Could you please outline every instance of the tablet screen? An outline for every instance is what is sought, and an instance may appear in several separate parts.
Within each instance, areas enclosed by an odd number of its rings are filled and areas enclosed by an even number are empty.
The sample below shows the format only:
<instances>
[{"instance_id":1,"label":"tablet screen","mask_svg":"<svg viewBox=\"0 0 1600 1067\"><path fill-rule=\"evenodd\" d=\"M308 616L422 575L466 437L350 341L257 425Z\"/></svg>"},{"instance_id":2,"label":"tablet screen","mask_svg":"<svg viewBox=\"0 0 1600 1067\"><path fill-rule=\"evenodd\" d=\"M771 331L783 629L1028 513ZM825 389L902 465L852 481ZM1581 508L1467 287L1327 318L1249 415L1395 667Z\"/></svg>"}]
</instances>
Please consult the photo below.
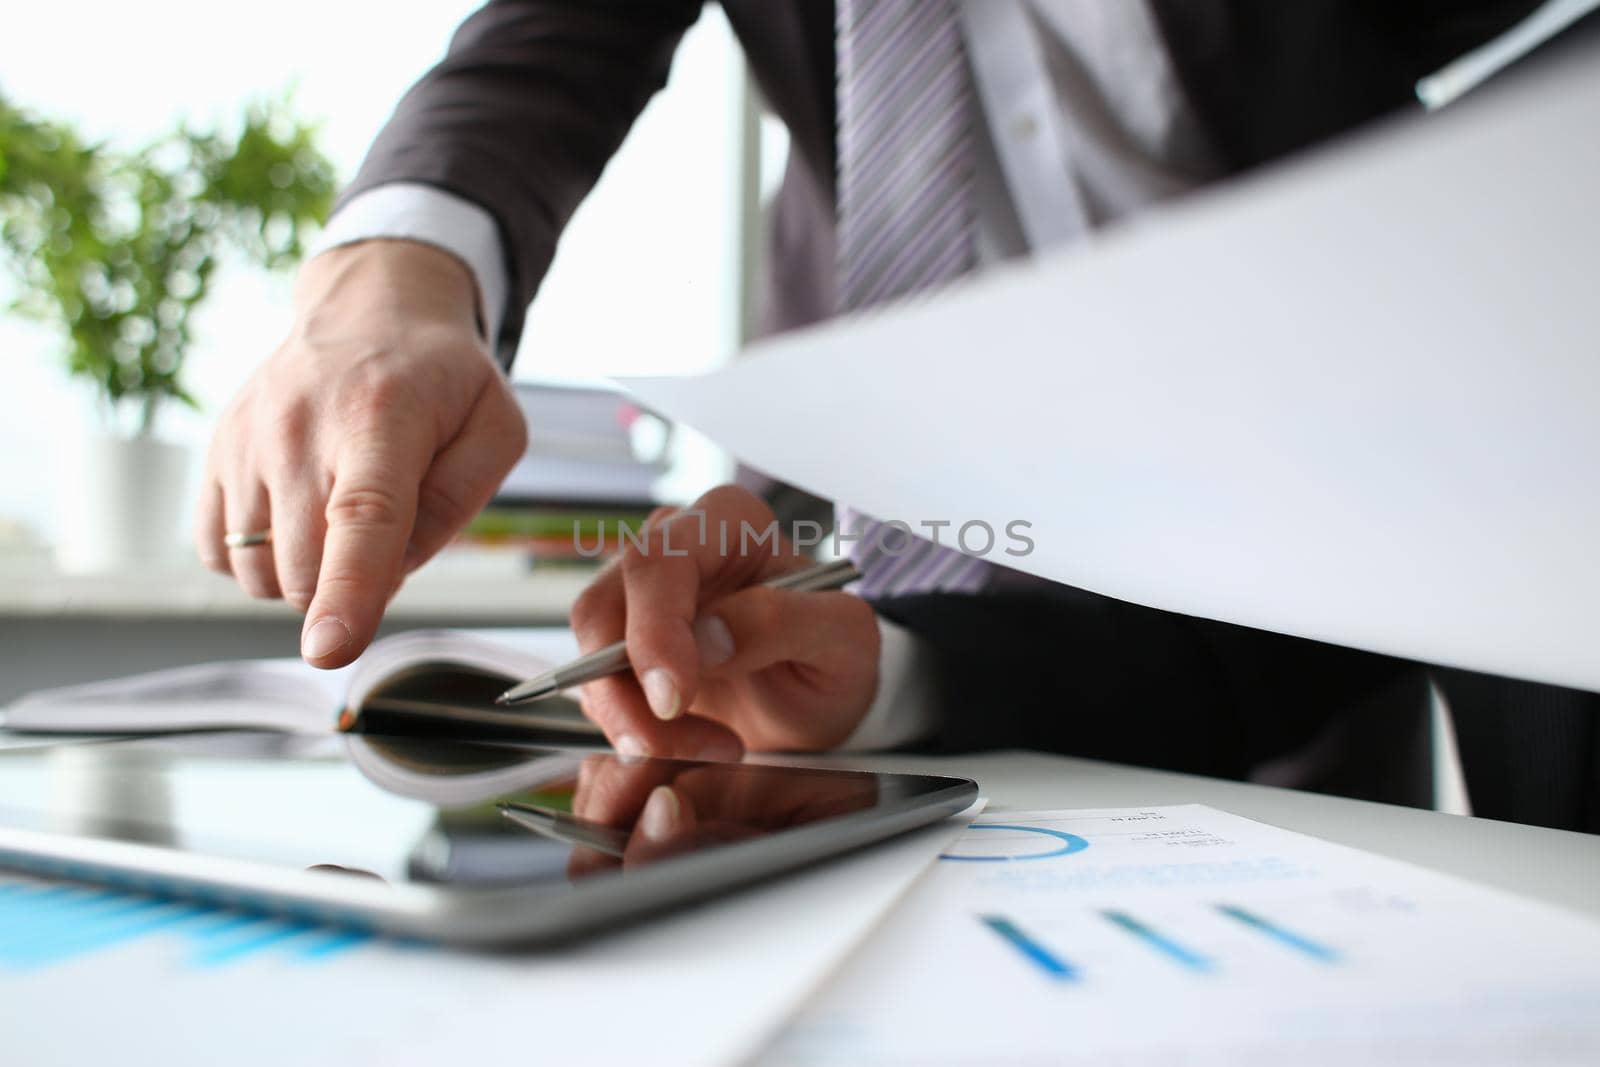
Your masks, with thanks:
<instances>
[{"instance_id":1,"label":"tablet screen","mask_svg":"<svg viewBox=\"0 0 1600 1067\"><path fill-rule=\"evenodd\" d=\"M946 779L759 765L621 759L609 753L551 750L501 744L365 735L314 738L232 732L0 752L0 826L147 845L271 865L406 883L489 889L567 883L776 833L791 827L898 803L950 788Z\"/></svg>"}]
</instances>

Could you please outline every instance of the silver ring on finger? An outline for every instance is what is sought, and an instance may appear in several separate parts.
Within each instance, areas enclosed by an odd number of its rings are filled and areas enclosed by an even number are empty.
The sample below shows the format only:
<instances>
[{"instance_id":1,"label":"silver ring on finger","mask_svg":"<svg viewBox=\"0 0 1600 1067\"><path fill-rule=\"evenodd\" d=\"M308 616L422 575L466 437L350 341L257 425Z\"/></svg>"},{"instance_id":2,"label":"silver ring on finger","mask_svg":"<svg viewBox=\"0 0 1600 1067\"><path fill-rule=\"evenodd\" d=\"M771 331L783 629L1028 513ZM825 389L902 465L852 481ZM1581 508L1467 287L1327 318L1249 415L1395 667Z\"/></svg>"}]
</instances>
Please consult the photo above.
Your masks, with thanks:
<instances>
[{"instance_id":1,"label":"silver ring on finger","mask_svg":"<svg viewBox=\"0 0 1600 1067\"><path fill-rule=\"evenodd\" d=\"M272 541L272 530L268 528L259 531L241 532L228 532L223 539L225 546L231 549L240 549L270 545Z\"/></svg>"}]
</instances>

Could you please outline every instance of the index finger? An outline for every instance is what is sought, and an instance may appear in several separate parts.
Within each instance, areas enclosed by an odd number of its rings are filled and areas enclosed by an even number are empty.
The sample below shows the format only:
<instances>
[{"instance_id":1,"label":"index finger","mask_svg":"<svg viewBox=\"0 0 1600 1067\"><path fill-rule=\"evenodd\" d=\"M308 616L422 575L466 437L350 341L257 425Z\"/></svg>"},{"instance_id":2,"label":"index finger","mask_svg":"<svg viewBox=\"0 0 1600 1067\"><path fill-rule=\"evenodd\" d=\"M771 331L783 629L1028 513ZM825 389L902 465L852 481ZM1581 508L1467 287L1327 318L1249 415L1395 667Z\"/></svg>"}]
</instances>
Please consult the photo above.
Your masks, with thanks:
<instances>
[{"instance_id":1,"label":"index finger","mask_svg":"<svg viewBox=\"0 0 1600 1067\"><path fill-rule=\"evenodd\" d=\"M673 719L691 705L699 685L700 655L693 628L701 604L712 597L771 574L803 566L804 561L778 533L776 520L762 502L742 490L727 488L708 493L694 506L649 529L643 549L629 550L623 557L622 575L626 601L625 634L629 657L652 713L664 720Z\"/></svg>"},{"instance_id":2,"label":"index finger","mask_svg":"<svg viewBox=\"0 0 1600 1067\"><path fill-rule=\"evenodd\" d=\"M597 678L582 686L581 699L585 714L600 727L621 755L673 755L735 761L742 755L743 745L730 729L697 716L681 716L669 724L651 714L635 677L630 673ZM572 627L581 649L587 653L611 644L623 636L627 608L619 562L606 568L575 602L571 614Z\"/></svg>"},{"instance_id":3,"label":"index finger","mask_svg":"<svg viewBox=\"0 0 1600 1067\"><path fill-rule=\"evenodd\" d=\"M421 458L395 454L379 440L368 439L353 443L340 460L326 508L327 532L314 598L308 608L301 644L302 656L315 667L332 668L350 663L369 644L379 625L385 607L400 578L403 555L415 521L418 488L424 468Z\"/></svg>"}]
</instances>

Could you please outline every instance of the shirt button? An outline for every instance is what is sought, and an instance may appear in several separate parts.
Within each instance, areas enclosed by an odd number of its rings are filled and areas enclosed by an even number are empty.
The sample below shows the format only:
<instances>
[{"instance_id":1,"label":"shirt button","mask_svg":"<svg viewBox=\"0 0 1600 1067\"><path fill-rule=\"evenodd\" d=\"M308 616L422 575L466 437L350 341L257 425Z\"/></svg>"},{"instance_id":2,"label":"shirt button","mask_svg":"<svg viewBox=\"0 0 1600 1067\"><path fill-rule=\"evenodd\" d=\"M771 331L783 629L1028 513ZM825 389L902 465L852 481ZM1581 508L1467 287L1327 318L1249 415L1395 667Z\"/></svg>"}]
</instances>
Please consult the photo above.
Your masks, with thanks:
<instances>
[{"instance_id":1,"label":"shirt button","mask_svg":"<svg viewBox=\"0 0 1600 1067\"><path fill-rule=\"evenodd\" d=\"M1030 140L1038 134L1039 124L1037 119L1032 113L1024 113L1016 118L1012 124L1012 131L1015 137L1020 140Z\"/></svg>"}]
</instances>

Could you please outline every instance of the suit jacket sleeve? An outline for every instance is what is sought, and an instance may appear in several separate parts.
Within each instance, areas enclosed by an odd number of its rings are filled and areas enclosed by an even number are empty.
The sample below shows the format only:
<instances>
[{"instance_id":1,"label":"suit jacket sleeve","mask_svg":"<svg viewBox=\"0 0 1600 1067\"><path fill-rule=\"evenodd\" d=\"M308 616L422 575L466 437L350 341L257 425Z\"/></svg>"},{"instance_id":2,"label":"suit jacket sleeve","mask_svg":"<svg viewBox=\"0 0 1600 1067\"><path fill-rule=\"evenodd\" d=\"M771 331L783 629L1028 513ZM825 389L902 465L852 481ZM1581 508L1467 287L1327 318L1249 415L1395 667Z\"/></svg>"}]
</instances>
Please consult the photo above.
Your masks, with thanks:
<instances>
[{"instance_id":1,"label":"suit jacket sleeve","mask_svg":"<svg viewBox=\"0 0 1600 1067\"><path fill-rule=\"evenodd\" d=\"M527 307L549 266L559 234L651 96L665 84L676 45L701 11L701 0L492 0L461 24L444 59L404 95L341 201L386 182L409 181L434 185L483 206L495 218L504 241L510 290L507 312L496 346L503 363L509 366Z\"/></svg>"},{"instance_id":2,"label":"suit jacket sleeve","mask_svg":"<svg viewBox=\"0 0 1600 1067\"><path fill-rule=\"evenodd\" d=\"M1241 777L1257 763L1298 749L1335 715L1397 682L1413 665L1384 656L1151 609L1060 586L992 590L981 595L934 594L888 599L875 604L880 613L919 636L934 672L940 747L955 750L1003 747L1031 748L1200 774Z\"/></svg>"}]
</instances>

